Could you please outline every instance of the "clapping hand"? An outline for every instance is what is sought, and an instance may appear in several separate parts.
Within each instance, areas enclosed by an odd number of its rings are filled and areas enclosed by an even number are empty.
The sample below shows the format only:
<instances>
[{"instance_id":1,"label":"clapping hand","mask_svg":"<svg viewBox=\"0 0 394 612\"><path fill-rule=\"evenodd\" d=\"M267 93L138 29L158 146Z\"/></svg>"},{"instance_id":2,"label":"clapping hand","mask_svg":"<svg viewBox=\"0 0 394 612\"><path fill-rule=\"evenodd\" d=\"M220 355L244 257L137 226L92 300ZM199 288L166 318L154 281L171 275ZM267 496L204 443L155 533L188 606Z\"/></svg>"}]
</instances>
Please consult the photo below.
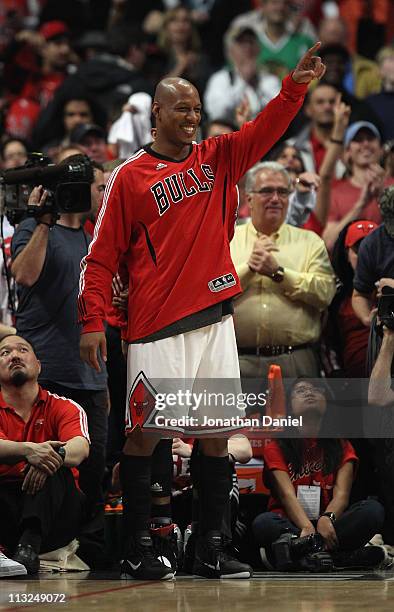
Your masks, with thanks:
<instances>
[{"instance_id":1,"label":"clapping hand","mask_svg":"<svg viewBox=\"0 0 394 612\"><path fill-rule=\"evenodd\" d=\"M255 241L254 247L248 262L248 265L251 270L265 276L271 277L278 269L279 265L272 252L277 252L279 249L271 239L267 236L262 236Z\"/></svg>"},{"instance_id":2,"label":"clapping hand","mask_svg":"<svg viewBox=\"0 0 394 612\"><path fill-rule=\"evenodd\" d=\"M365 190L365 198L367 203L373 199L379 198L384 188L385 172L383 168L379 164L375 163L370 165L370 167L366 169L365 173L366 177Z\"/></svg>"}]
</instances>

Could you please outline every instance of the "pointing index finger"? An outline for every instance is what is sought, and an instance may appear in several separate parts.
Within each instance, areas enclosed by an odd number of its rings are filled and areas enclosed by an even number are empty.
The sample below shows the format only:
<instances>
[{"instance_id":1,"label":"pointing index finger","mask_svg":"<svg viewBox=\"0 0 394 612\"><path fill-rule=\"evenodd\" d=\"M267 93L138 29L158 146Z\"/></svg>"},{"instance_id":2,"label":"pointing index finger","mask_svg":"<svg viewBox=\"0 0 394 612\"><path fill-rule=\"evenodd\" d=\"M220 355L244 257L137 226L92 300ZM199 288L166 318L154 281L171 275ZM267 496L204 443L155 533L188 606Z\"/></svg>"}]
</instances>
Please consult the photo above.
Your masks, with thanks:
<instances>
[{"instance_id":1,"label":"pointing index finger","mask_svg":"<svg viewBox=\"0 0 394 612\"><path fill-rule=\"evenodd\" d=\"M321 46L321 42L319 41L318 41L304 54L307 56L312 57Z\"/></svg>"}]
</instances>

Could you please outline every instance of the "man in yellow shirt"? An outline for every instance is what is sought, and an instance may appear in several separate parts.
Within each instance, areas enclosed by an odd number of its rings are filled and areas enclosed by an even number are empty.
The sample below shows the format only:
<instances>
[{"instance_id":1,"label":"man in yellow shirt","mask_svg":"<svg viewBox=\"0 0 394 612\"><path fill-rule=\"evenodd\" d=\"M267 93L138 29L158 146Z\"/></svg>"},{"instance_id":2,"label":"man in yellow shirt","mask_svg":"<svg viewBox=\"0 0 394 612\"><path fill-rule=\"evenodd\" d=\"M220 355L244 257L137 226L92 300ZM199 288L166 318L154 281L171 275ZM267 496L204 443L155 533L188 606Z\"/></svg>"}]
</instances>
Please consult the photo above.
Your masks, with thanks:
<instances>
[{"instance_id":1,"label":"man in yellow shirt","mask_svg":"<svg viewBox=\"0 0 394 612\"><path fill-rule=\"evenodd\" d=\"M319 366L315 350L321 334L321 314L330 303L335 293L335 278L324 243L316 233L284 224L291 187L291 180L286 170L277 162L264 162L256 165L247 173L246 190L252 218L248 223L237 227L231 246L231 254L244 292L236 299L234 318L242 377L266 377L270 364L280 364L283 377L319 376Z\"/></svg>"}]
</instances>

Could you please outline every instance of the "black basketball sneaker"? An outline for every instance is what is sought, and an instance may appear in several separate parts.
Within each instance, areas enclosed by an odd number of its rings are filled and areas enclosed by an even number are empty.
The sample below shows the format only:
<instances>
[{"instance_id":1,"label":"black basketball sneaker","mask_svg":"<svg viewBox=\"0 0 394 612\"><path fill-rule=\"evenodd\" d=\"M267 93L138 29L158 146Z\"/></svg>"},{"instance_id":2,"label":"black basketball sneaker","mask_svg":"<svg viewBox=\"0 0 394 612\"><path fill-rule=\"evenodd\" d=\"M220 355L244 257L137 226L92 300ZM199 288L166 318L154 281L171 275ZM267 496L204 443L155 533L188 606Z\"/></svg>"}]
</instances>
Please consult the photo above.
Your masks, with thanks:
<instances>
[{"instance_id":1,"label":"black basketball sneaker","mask_svg":"<svg viewBox=\"0 0 394 612\"><path fill-rule=\"evenodd\" d=\"M172 522L170 518L162 517L156 517L151 519L150 532L154 549L159 560L166 565L169 563L172 569L175 573L180 566L182 561L183 549L183 541L182 534L178 526Z\"/></svg>"},{"instance_id":2,"label":"black basketball sneaker","mask_svg":"<svg viewBox=\"0 0 394 612\"><path fill-rule=\"evenodd\" d=\"M252 568L248 565L242 563L232 556L224 546L222 536L220 532L212 531L205 535L198 537L196 544L194 565L193 566L193 574L208 578L237 579L244 579L251 578L253 574Z\"/></svg>"},{"instance_id":3,"label":"black basketball sneaker","mask_svg":"<svg viewBox=\"0 0 394 612\"><path fill-rule=\"evenodd\" d=\"M174 572L169 562L165 563L159 559L153 546L152 540L149 531L142 531L136 533L132 540L132 543L127 557L121 561L120 576L123 579L156 580L170 580L174 578Z\"/></svg>"}]
</instances>

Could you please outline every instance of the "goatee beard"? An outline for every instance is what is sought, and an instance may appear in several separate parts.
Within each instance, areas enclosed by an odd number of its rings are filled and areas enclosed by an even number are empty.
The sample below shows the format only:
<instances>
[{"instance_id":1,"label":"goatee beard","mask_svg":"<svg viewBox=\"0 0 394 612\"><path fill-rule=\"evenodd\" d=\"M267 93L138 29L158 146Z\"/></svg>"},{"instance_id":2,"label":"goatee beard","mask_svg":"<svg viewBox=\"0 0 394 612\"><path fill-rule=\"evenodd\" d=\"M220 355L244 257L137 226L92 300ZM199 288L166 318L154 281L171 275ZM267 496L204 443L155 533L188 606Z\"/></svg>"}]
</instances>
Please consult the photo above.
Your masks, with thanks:
<instances>
[{"instance_id":1,"label":"goatee beard","mask_svg":"<svg viewBox=\"0 0 394 612\"><path fill-rule=\"evenodd\" d=\"M27 382L28 378L28 376L26 372L22 370L18 369L11 376L11 383L16 387L20 387Z\"/></svg>"}]
</instances>

